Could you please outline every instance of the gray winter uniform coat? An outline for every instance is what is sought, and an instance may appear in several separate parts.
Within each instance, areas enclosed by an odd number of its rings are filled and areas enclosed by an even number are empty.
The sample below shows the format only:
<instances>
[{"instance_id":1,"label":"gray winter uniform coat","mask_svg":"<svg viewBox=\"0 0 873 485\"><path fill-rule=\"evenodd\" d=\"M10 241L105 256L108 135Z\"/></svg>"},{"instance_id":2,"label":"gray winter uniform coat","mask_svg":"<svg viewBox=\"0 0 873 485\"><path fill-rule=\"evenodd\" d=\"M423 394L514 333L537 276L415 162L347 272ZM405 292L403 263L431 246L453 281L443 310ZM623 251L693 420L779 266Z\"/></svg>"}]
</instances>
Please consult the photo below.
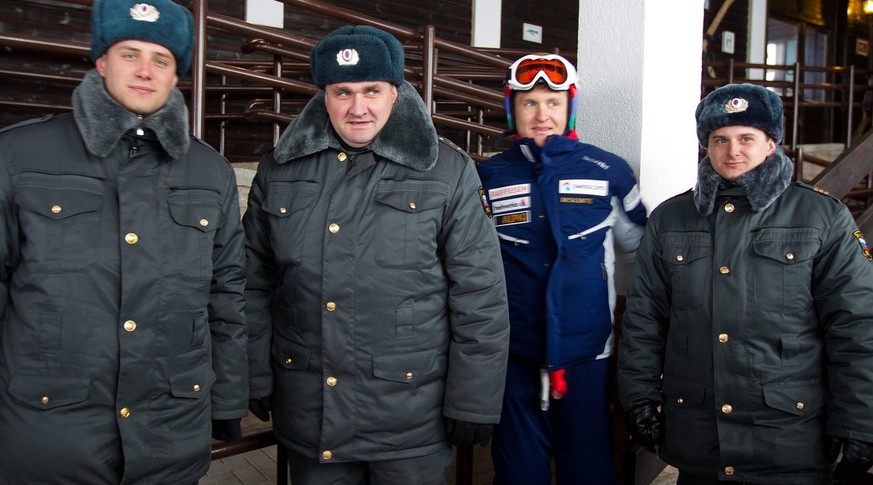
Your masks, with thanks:
<instances>
[{"instance_id":1,"label":"gray winter uniform coat","mask_svg":"<svg viewBox=\"0 0 873 485\"><path fill-rule=\"evenodd\" d=\"M260 163L244 219L247 242L247 316L251 325L250 351L252 396L274 396L273 425L280 442L298 452L325 462L396 459L426 455L448 447L442 416L478 423L496 423L500 417L509 332L504 280L496 233L480 201L478 176L469 157L449 142L438 138L417 92L407 83L401 85L394 111L379 135L361 154L344 151L333 132L325 108L323 91L314 97Z\"/></svg>"},{"instance_id":2,"label":"gray winter uniform coat","mask_svg":"<svg viewBox=\"0 0 873 485\"><path fill-rule=\"evenodd\" d=\"M668 200L653 211L637 255L635 273L629 289L620 350L619 384L622 403L627 409L645 401L663 403L667 431L659 457L685 472L716 475L722 480L774 484L823 484L829 477L826 435L873 442L873 264L848 210L840 201L799 183L791 183L791 163L779 148L765 163L739 178L736 185L727 184L713 171L707 158L701 163L697 189Z\"/></svg>"},{"instance_id":3,"label":"gray winter uniform coat","mask_svg":"<svg viewBox=\"0 0 873 485\"><path fill-rule=\"evenodd\" d=\"M181 93L174 91L167 106L142 120L109 98L96 71L90 71L74 94L74 114L53 116L5 129L0 139L0 340L0 483L83 484L191 484L206 472L210 463L210 419L238 418L246 414L247 394L246 339L243 310L244 252L235 178L231 167L218 153L188 135L186 111Z\"/></svg>"}]
</instances>

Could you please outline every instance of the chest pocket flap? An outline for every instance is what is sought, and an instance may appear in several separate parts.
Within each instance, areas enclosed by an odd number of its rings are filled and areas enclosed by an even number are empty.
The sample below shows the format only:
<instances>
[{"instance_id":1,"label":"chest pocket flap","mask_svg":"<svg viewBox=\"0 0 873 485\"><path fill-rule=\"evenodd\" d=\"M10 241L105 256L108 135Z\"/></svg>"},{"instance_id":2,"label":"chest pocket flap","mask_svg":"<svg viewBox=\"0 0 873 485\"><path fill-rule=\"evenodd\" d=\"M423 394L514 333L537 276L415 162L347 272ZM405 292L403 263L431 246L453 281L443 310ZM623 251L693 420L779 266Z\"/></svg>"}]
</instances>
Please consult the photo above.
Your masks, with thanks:
<instances>
[{"instance_id":1,"label":"chest pocket flap","mask_svg":"<svg viewBox=\"0 0 873 485\"><path fill-rule=\"evenodd\" d=\"M802 263L816 256L820 249L821 243L817 230L810 228L767 228L756 231L752 244L754 252L759 256L787 265Z\"/></svg>"},{"instance_id":2,"label":"chest pocket flap","mask_svg":"<svg viewBox=\"0 0 873 485\"><path fill-rule=\"evenodd\" d=\"M712 253L712 245L710 233L696 232L671 232L663 234L661 243L662 247L660 257L668 263L679 266L683 266L688 265L699 259L706 257Z\"/></svg>"},{"instance_id":3,"label":"chest pocket flap","mask_svg":"<svg viewBox=\"0 0 873 485\"><path fill-rule=\"evenodd\" d=\"M381 187L375 196L377 202L408 213L416 213L427 210L441 207L446 203L447 197L445 193L437 190L411 190L406 187L400 189L392 187L390 190L383 190Z\"/></svg>"},{"instance_id":4,"label":"chest pocket flap","mask_svg":"<svg viewBox=\"0 0 873 485\"><path fill-rule=\"evenodd\" d=\"M102 205L102 195L101 184L99 180L78 176L58 176L38 174L27 174L19 178L15 198L16 204L28 210L54 220L62 220L80 214L98 211Z\"/></svg>"},{"instance_id":5,"label":"chest pocket flap","mask_svg":"<svg viewBox=\"0 0 873 485\"><path fill-rule=\"evenodd\" d=\"M169 210L172 218L177 224L197 229L205 233L213 231L219 226L221 211L218 193L206 190L186 190L174 190L168 199ZM197 192L193 194L188 192Z\"/></svg>"},{"instance_id":6,"label":"chest pocket flap","mask_svg":"<svg viewBox=\"0 0 873 485\"><path fill-rule=\"evenodd\" d=\"M267 192L262 208L266 212L274 216L281 218L287 217L297 212L310 206L315 199L318 189L317 182L311 181L283 181L281 182L273 182L269 184Z\"/></svg>"}]
</instances>

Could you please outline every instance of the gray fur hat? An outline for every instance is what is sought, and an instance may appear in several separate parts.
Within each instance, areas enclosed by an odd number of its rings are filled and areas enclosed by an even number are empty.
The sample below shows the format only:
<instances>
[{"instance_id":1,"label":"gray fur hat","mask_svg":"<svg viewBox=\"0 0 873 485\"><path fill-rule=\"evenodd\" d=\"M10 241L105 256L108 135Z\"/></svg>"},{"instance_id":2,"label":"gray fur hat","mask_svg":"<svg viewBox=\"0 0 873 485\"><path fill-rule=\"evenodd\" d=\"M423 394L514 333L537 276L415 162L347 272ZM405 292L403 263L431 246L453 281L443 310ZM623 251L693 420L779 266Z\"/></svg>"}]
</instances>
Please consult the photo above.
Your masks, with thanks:
<instances>
[{"instance_id":1,"label":"gray fur hat","mask_svg":"<svg viewBox=\"0 0 873 485\"><path fill-rule=\"evenodd\" d=\"M310 52L311 70L315 84L323 89L325 85L343 82L386 81L398 86L404 82L404 50L399 41L391 34L370 26L349 26L341 27L323 38Z\"/></svg>"},{"instance_id":2,"label":"gray fur hat","mask_svg":"<svg viewBox=\"0 0 873 485\"><path fill-rule=\"evenodd\" d=\"M725 126L749 126L757 128L768 134L777 144L781 143L783 135L783 112L782 101L776 93L758 85L748 84L729 84L715 90L701 100L696 109L697 135L700 145L705 148L708 146L708 138L711 132Z\"/></svg>"},{"instance_id":3,"label":"gray fur hat","mask_svg":"<svg viewBox=\"0 0 873 485\"><path fill-rule=\"evenodd\" d=\"M95 0L92 9L91 59L95 61L117 42L125 40L138 40L158 44L168 49L175 58L178 76L182 76L190 69L194 37L193 30L193 17L190 11L171 0Z\"/></svg>"}]
</instances>

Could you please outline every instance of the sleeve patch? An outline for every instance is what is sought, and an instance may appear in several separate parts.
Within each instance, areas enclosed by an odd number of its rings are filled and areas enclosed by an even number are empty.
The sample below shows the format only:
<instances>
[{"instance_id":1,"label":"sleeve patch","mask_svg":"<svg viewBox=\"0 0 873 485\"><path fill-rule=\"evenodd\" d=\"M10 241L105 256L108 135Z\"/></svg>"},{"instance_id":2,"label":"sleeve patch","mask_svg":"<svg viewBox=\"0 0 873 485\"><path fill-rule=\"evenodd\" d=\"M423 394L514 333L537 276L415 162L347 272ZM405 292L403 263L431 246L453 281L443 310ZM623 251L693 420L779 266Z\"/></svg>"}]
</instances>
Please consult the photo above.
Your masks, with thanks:
<instances>
[{"instance_id":1,"label":"sleeve patch","mask_svg":"<svg viewBox=\"0 0 873 485\"><path fill-rule=\"evenodd\" d=\"M853 236L857 239L860 245L862 254L869 260L867 261L873 261L873 255L871 253L866 241L863 236L862 232L859 230L853 231Z\"/></svg>"},{"instance_id":2,"label":"sleeve patch","mask_svg":"<svg viewBox=\"0 0 873 485\"><path fill-rule=\"evenodd\" d=\"M492 217L492 211L487 198L483 187L479 185L478 191L480 199L482 203L485 214L490 218Z\"/></svg>"}]
</instances>

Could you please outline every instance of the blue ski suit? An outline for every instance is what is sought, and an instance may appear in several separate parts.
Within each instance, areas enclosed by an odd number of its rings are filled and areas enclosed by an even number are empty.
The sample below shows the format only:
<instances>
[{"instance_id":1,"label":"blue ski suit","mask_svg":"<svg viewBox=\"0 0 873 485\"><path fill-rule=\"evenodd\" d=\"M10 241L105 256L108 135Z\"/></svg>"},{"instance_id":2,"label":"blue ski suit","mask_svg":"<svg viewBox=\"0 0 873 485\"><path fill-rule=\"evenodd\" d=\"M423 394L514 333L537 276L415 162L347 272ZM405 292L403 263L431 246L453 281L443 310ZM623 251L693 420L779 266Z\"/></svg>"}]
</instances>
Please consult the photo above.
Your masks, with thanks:
<instances>
[{"instance_id":1,"label":"blue ski suit","mask_svg":"<svg viewBox=\"0 0 873 485\"><path fill-rule=\"evenodd\" d=\"M579 476L590 477L593 484L614 482L611 460L611 430L608 409L608 358L613 352L612 328L615 299L614 272L617 248L621 255L631 261L646 223L646 212L633 171L621 157L568 137L552 135L540 149L531 138L518 138L511 149L478 165L484 193L500 238L509 302L511 331L510 358L502 417L495 434L492 452L495 464L495 484L551 484L550 460L555 457L559 483L577 483ZM567 394L560 400L549 399L542 371L566 370Z\"/></svg>"}]
</instances>

